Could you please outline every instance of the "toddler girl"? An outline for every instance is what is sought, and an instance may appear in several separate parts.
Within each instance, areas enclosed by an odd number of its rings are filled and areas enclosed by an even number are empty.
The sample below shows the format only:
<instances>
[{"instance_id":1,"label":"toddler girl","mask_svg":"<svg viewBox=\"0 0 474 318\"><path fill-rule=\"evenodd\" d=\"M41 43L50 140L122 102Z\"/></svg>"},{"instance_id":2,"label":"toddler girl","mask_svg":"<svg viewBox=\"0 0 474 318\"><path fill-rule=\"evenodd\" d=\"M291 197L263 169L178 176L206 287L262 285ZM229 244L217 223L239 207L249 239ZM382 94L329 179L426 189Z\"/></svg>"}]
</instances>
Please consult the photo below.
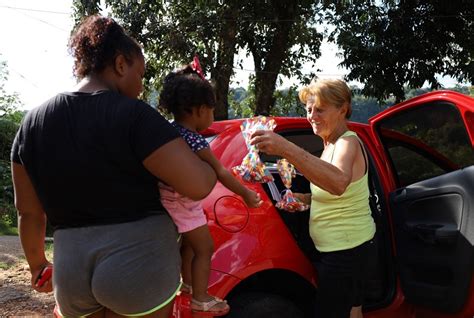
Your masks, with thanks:
<instances>
[{"instance_id":1,"label":"toddler girl","mask_svg":"<svg viewBox=\"0 0 474 318\"><path fill-rule=\"evenodd\" d=\"M253 208L258 207L261 203L259 194L245 187L219 162L210 149L207 140L197 132L207 128L213 123L214 117L215 98L213 90L209 82L203 76L197 60L193 63L166 76L160 98L159 104L161 109L173 114L175 120L173 124L191 148L201 159L209 163L214 169L220 182L230 190L242 197L247 205ZM200 202L192 200L179 194L172 188L160 182L160 191L162 203L168 211L178 228L179 233L183 233L183 240L181 249L182 257L182 272L183 284L182 291L192 293L191 307L193 311L209 312L215 315L224 315L230 310L225 300L209 295L207 291L211 257L213 252L213 241L207 226L207 221Z\"/></svg>"}]
</instances>

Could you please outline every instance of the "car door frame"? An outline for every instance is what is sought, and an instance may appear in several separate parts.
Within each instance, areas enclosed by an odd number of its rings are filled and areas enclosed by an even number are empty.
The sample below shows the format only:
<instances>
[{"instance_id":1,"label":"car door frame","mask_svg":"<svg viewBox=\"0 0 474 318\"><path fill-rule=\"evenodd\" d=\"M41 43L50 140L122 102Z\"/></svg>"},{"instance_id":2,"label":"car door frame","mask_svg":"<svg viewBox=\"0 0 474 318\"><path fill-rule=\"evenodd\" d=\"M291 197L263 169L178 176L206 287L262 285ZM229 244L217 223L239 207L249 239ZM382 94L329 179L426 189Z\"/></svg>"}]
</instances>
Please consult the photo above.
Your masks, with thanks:
<instances>
[{"instance_id":1,"label":"car door frame","mask_svg":"<svg viewBox=\"0 0 474 318\"><path fill-rule=\"evenodd\" d=\"M380 123L394 115L398 115L407 110L434 102L444 101L456 105L463 119L472 147L474 143L474 100L459 93L448 91L437 91L420 96L390 108L369 119L369 123L373 142L375 148L372 152L379 163L378 168L383 176L381 184L384 190L385 200L389 203L390 217L395 246L401 288L398 292L402 293L407 301L419 312L430 312L435 317L459 317L472 316L474 312L474 281L471 273L467 276L465 268L469 265L472 269L473 259L472 244L474 240L474 217L469 218L468 214L474 215L474 201L462 188L467 187L474 187L470 177L474 177L474 166L426 180L408 186L398 187L395 172L378 131ZM444 289L445 301L443 305L443 297L426 297L422 291L431 290L415 277L409 277L410 266L415 258L406 245L414 242L414 239L407 239L408 235L426 230L428 238L432 234L429 229L418 228L407 234L407 223L414 227L424 223L413 223L416 219L412 211L422 206L430 206L434 203L449 202L454 205L452 211L459 210L460 199L464 209L461 214L462 224L458 230L462 235L455 237L457 249L462 243L470 246L461 249L470 251L469 257L461 258L460 262L464 262L464 275L464 282L458 277L451 290L456 286L463 290L454 289L459 295L449 294L450 288ZM465 298L457 302L451 299L460 295ZM437 190L432 188L436 185L442 188ZM438 296L444 293L440 288ZM433 275L428 278L437 279ZM444 196L442 201L438 196ZM458 183L458 179L465 180ZM443 185L450 182L450 186ZM416 265L423 265L422 261ZM445 200L446 196L452 196ZM432 255L436 255L435 250Z\"/></svg>"}]
</instances>

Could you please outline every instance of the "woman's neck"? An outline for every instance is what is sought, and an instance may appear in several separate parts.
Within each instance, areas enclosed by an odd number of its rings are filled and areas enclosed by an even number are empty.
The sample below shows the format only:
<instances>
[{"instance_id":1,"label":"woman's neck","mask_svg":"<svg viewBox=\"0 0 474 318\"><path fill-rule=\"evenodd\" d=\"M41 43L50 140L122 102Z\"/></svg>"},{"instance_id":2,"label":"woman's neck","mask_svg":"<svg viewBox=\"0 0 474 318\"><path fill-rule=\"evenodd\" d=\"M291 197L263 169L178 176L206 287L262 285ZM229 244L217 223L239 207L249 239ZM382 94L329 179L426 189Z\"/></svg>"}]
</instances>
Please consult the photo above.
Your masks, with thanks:
<instances>
[{"instance_id":1,"label":"woman's neck","mask_svg":"<svg viewBox=\"0 0 474 318\"><path fill-rule=\"evenodd\" d=\"M82 79L75 87L74 90L79 92L90 93L102 90L105 90L118 91L115 85L114 85L108 81L106 79L96 75L90 75L92 76L87 76Z\"/></svg>"},{"instance_id":2,"label":"woman's neck","mask_svg":"<svg viewBox=\"0 0 474 318\"><path fill-rule=\"evenodd\" d=\"M324 140L325 145L334 144L348 129L346 124L344 122L343 124L339 126L330 133Z\"/></svg>"}]
</instances>

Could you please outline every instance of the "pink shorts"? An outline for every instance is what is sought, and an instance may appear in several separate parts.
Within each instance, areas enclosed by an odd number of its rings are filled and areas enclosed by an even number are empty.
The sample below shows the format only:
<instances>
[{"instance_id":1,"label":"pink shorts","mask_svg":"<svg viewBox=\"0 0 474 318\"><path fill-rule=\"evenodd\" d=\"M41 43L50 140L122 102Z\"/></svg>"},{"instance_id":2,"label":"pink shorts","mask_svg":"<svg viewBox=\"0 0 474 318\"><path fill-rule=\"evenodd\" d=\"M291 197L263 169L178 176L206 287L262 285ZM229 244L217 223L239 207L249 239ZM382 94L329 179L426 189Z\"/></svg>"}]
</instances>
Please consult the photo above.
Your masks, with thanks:
<instances>
[{"instance_id":1,"label":"pink shorts","mask_svg":"<svg viewBox=\"0 0 474 318\"><path fill-rule=\"evenodd\" d=\"M208 223L200 201L194 201L174 191L173 188L160 182L159 186L161 201L163 205L169 213L177 228L179 233L188 232Z\"/></svg>"}]
</instances>

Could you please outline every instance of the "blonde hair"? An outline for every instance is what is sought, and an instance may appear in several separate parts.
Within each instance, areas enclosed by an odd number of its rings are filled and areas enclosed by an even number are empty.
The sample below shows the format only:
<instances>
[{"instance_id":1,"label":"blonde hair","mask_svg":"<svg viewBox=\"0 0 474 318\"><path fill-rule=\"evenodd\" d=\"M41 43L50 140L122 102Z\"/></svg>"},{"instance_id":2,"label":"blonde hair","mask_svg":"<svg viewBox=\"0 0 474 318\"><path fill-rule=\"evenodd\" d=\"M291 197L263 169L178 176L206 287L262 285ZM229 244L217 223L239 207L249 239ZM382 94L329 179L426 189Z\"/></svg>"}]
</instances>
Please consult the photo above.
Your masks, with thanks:
<instances>
[{"instance_id":1,"label":"blonde hair","mask_svg":"<svg viewBox=\"0 0 474 318\"><path fill-rule=\"evenodd\" d=\"M306 104L310 97L315 97L320 103L333 105L339 108L343 107L345 104L347 107L346 118L350 118L352 112L351 99L351 91L347 84L343 80L335 79L321 79L317 80L313 80L309 85L302 88L299 92L299 98L302 103Z\"/></svg>"}]
</instances>

